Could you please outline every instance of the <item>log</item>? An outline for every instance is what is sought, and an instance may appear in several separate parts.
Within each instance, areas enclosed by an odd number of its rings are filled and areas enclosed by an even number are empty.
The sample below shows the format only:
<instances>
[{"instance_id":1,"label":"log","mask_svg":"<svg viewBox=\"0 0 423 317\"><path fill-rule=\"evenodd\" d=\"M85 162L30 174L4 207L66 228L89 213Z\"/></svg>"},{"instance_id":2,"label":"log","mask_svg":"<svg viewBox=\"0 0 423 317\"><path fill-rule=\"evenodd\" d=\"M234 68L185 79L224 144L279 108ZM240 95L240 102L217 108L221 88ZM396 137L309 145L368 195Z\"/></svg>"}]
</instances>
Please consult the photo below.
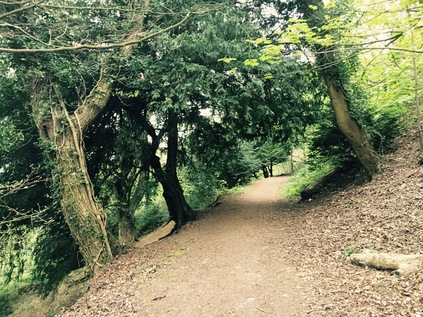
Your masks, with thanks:
<instances>
[{"instance_id":1,"label":"log","mask_svg":"<svg viewBox=\"0 0 423 317\"><path fill-rule=\"evenodd\" d=\"M134 248L142 248L147 245L151 244L160 240L166 237L172 233L175 228L176 224L176 222L172 220L166 224L155 231L143 237L137 242L136 241L133 245Z\"/></svg>"},{"instance_id":2,"label":"log","mask_svg":"<svg viewBox=\"0 0 423 317\"><path fill-rule=\"evenodd\" d=\"M379 253L363 252L365 253L352 254L350 257L351 262L357 265L366 266L382 270L391 270L398 274L402 275L406 275L417 271L423 269L423 254L412 254L408 255L400 254L383 253Z\"/></svg>"}]
</instances>

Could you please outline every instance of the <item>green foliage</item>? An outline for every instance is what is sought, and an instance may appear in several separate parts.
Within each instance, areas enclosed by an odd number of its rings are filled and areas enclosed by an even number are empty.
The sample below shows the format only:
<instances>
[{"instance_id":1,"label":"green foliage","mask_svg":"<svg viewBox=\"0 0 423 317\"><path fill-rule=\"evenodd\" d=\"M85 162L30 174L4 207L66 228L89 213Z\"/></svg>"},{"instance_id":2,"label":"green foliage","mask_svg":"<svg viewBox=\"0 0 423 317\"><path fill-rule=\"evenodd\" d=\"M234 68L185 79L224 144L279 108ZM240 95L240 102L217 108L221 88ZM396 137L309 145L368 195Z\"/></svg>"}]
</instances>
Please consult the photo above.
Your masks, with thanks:
<instances>
[{"instance_id":1,"label":"green foliage","mask_svg":"<svg viewBox=\"0 0 423 317\"><path fill-rule=\"evenodd\" d=\"M44 228L38 236L33 250L34 264L32 271L32 280L38 285L37 290L43 297L47 296L50 292L56 289L59 284L68 273L82 266L81 259L78 253L78 249L73 240L70 236L68 228L63 225L61 227L59 221L58 225L51 225Z\"/></svg>"},{"instance_id":2,"label":"green foliage","mask_svg":"<svg viewBox=\"0 0 423 317\"><path fill-rule=\"evenodd\" d=\"M411 122L410 117L407 117L408 109L402 104L397 104L385 107L381 106L371 108L370 111L373 117L373 123L369 130L373 137L373 142L376 148L382 153L388 149L393 139L405 131L407 127L409 127Z\"/></svg>"},{"instance_id":3,"label":"green foliage","mask_svg":"<svg viewBox=\"0 0 423 317\"><path fill-rule=\"evenodd\" d=\"M254 146L250 143L244 142L236 146L223 152L221 158L214 166L217 173L217 177L220 181L224 181L227 187L231 188L238 185L242 185L248 183L253 176L260 168L260 162L255 155Z\"/></svg>"},{"instance_id":4,"label":"green foliage","mask_svg":"<svg viewBox=\"0 0 423 317\"><path fill-rule=\"evenodd\" d=\"M259 161L262 167L265 166L270 170L272 169L274 165L281 163L287 160L288 157L291 153L291 144L287 143L279 143L268 141L264 142L256 142L254 148L255 154Z\"/></svg>"},{"instance_id":5,"label":"green foliage","mask_svg":"<svg viewBox=\"0 0 423 317\"><path fill-rule=\"evenodd\" d=\"M10 295L6 293L5 292L4 294L2 289L0 289L0 317L4 317L8 316L13 313L14 310L11 302Z\"/></svg>"},{"instance_id":6,"label":"green foliage","mask_svg":"<svg viewBox=\"0 0 423 317\"><path fill-rule=\"evenodd\" d=\"M194 210L202 210L209 206L217 198L221 183L214 174L203 166L194 166L190 164L180 170L178 174L181 180L181 185L188 203Z\"/></svg>"},{"instance_id":7,"label":"green foliage","mask_svg":"<svg viewBox=\"0 0 423 317\"><path fill-rule=\"evenodd\" d=\"M322 161L317 164L312 164L314 165L307 164L300 168L289 181L287 185L283 187L282 193L284 197L289 198L296 198L300 196L300 192L305 189L308 185L312 184L328 173L336 169L339 166L335 163L330 161L322 162Z\"/></svg>"},{"instance_id":8,"label":"green foliage","mask_svg":"<svg viewBox=\"0 0 423 317\"><path fill-rule=\"evenodd\" d=\"M25 226L20 226L16 228L10 227L2 231L0 237L0 248L2 256L0 259L0 278L5 282L3 283L8 284L12 281L17 281L21 280L25 272L26 262L31 263L30 255L27 254L31 245L28 228Z\"/></svg>"},{"instance_id":9,"label":"green foliage","mask_svg":"<svg viewBox=\"0 0 423 317\"><path fill-rule=\"evenodd\" d=\"M157 229L165 223L169 218L169 214L165 205L164 200L160 202L150 203L148 205L144 206L138 210L135 214L135 218L136 232L137 236L145 235Z\"/></svg>"},{"instance_id":10,"label":"green foliage","mask_svg":"<svg viewBox=\"0 0 423 317\"><path fill-rule=\"evenodd\" d=\"M304 140L306 147L307 162L311 164L318 164L327 161L328 159L340 165L348 163L354 160L354 158L351 146L336 124L335 117L332 110L327 106L322 106L321 111L323 114L318 123L309 126L305 133Z\"/></svg>"}]
</instances>

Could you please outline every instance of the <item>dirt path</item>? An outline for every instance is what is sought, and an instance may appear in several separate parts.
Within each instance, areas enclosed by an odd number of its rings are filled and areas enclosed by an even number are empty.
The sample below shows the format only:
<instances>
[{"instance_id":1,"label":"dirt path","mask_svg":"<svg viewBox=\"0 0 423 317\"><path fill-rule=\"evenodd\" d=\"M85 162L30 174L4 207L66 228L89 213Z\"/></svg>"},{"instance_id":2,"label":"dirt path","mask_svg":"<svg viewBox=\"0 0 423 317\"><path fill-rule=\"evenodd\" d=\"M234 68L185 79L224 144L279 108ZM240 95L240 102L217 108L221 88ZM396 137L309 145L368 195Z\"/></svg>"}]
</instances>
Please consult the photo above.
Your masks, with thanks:
<instances>
[{"instance_id":1,"label":"dirt path","mask_svg":"<svg viewBox=\"0 0 423 317\"><path fill-rule=\"evenodd\" d=\"M71 308L64 312L62 316L227 316L304 316L311 299L311 292L304 285L291 259L294 255L291 248L286 247L287 241L294 241L295 232L283 214L288 213L289 204L280 201L279 187L287 180L286 176L257 181L253 184L246 193L238 196L226 197L221 204L214 208L199 220L188 225L176 235L118 258L91 282L91 291Z\"/></svg>"},{"instance_id":2,"label":"dirt path","mask_svg":"<svg viewBox=\"0 0 423 317\"><path fill-rule=\"evenodd\" d=\"M357 317L362 316L423 317L423 270L403 276L352 265L347 255L364 249L382 252L405 254L423 254L423 165L415 131L396 140L397 152L386 155L382 172L370 183L358 184L351 183L345 187L339 187L319 198L300 203L279 200L279 188L288 178L280 177L258 181L243 195L225 198L222 203L175 235L117 258L90 282L91 290L72 307L63 312L62 316L237 316Z\"/></svg>"}]
</instances>

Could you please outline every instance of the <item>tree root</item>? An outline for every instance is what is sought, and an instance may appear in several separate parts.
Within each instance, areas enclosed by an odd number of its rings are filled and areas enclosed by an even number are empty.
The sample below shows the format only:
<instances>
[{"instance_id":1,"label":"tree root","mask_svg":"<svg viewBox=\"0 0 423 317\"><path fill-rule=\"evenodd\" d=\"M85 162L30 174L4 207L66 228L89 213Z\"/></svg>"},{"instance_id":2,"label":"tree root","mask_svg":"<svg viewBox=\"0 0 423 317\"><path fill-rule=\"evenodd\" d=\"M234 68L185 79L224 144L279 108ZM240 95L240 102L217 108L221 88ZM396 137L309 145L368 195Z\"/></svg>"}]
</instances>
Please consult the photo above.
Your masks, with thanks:
<instances>
[{"instance_id":1,"label":"tree root","mask_svg":"<svg viewBox=\"0 0 423 317\"><path fill-rule=\"evenodd\" d=\"M143 237L137 242L136 241L133 245L134 248L142 248L147 245L151 244L160 240L166 237L171 234L176 226L176 225L175 221L171 220L166 224L155 231Z\"/></svg>"}]
</instances>

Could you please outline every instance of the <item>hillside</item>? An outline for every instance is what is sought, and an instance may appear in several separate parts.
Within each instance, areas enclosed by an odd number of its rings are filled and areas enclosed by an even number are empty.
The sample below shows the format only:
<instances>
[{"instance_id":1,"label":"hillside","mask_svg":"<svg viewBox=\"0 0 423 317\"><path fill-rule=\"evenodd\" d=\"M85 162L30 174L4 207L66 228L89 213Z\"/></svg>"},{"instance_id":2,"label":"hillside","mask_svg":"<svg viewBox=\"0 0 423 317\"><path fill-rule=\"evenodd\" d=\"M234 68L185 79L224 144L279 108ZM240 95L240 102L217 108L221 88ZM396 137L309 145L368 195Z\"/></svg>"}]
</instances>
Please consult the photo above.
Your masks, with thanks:
<instances>
[{"instance_id":1,"label":"hillside","mask_svg":"<svg viewBox=\"0 0 423 317\"><path fill-rule=\"evenodd\" d=\"M296 250L301 245L301 257L295 257L297 265L303 268L303 278L309 281L313 288L315 297L321 299L310 307L310 316L421 316L423 312L423 277L421 272L406 276L397 276L385 271L380 271L352 266L344 255L364 249L400 254L423 253L423 168L418 147L417 132L399 137L395 142L396 151L385 156L382 173L371 182L363 185L351 185L346 189L306 203L301 203L291 215L291 224L298 232L298 241L292 241L291 249Z\"/></svg>"}]
</instances>

